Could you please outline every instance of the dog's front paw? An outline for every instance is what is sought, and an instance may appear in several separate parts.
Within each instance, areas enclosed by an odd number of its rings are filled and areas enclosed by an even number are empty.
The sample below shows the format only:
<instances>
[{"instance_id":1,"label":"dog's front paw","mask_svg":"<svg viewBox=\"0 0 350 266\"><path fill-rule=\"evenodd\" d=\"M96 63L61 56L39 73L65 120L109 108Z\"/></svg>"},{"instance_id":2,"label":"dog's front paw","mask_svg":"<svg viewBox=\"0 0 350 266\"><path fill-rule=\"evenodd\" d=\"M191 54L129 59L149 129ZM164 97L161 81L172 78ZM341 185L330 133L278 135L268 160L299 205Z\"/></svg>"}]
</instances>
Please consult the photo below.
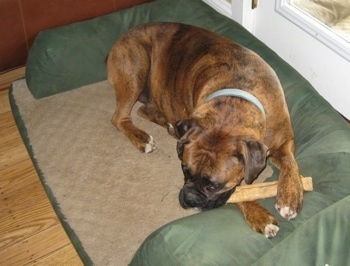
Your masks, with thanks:
<instances>
[{"instance_id":1,"label":"dog's front paw","mask_svg":"<svg viewBox=\"0 0 350 266\"><path fill-rule=\"evenodd\" d=\"M278 221L270 214L266 212L267 213L262 214L258 219L249 221L248 222L254 231L255 231L262 234L267 238L271 238L276 236L280 228L279 225Z\"/></svg>"},{"instance_id":2,"label":"dog's front paw","mask_svg":"<svg viewBox=\"0 0 350 266\"><path fill-rule=\"evenodd\" d=\"M280 228L278 225L274 224L271 223L271 224L266 225L264 230L264 234L266 238L271 238L276 236Z\"/></svg>"},{"instance_id":3,"label":"dog's front paw","mask_svg":"<svg viewBox=\"0 0 350 266\"><path fill-rule=\"evenodd\" d=\"M289 220L295 218L300 211L302 207L303 201L303 189L301 183L296 182L292 185L289 186L279 187L276 199L275 207L282 217Z\"/></svg>"},{"instance_id":4,"label":"dog's front paw","mask_svg":"<svg viewBox=\"0 0 350 266\"><path fill-rule=\"evenodd\" d=\"M290 207L285 207L287 206L282 207L278 204L276 202L275 207L278 212L279 212L282 217L288 220L293 219L297 216L298 211L295 210Z\"/></svg>"},{"instance_id":5,"label":"dog's front paw","mask_svg":"<svg viewBox=\"0 0 350 266\"><path fill-rule=\"evenodd\" d=\"M149 153L157 149L156 144L152 136L150 136L148 143L145 144L143 148L144 153Z\"/></svg>"},{"instance_id":6,"label":"dog's front paw","mask_svg":"<svg viewBox=\"0 0 350 266\"><path fill-rule=\"evenodd\" d=\"M280 229L278 221L263 207L255 201L247 202L237 203L237 205L241 210L243 214L245 219L250 226L253 230L264 235L265 237L270 238L275 237Z\"/></svg>"},{"instance_id":7,"label":"dog's front paw","mask_svg":"<svg viewBox=\"0 0 350 266\"><path fill-rule=\"evenodd\" d=\"M290 203L288 207L288 204L285 204L280 201L276 202L275 207L282 217L288 220L293 219L295 218L300 211L302 207L302 200L299 199L299 200L293 202L299 202L297 203Z\"/></svg>"}]
</instances>

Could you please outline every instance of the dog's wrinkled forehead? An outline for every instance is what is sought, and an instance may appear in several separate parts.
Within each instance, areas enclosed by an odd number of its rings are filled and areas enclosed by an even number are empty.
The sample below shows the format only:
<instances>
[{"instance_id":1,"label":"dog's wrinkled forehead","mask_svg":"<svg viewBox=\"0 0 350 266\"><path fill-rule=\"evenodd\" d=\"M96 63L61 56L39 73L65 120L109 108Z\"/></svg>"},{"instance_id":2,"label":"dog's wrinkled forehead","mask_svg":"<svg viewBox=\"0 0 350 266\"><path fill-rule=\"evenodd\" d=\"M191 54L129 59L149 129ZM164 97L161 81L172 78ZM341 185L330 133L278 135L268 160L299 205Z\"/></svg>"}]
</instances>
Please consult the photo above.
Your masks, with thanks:
<instances>
[{"instance_id":1,"label":"dog's wrinkled forehead","mask_svg":"<svg viewBox=\"0 0 350 266\"><path fill-rule=\"evenodd\" d=\"M194 140L186 146L185 145L182 159L182 163L190 166L192 171L196 173L202 172L207 174L205 175L213 176L219 170L226 170L234 167L238 162L238 158L232 154L228 149L218 152L211 147L207 148L207 146L202 146L198 140Z\"/></svg>"},{"instance_id":2,"label":"dog's wrinkled forehead","mask_svg":"<svg viewBox=\"0 0 350 266\"><path fill-rule=\"evenodd\" d=\"M229 148L233 149L232 145L228 146L231 142L229 138L226 138L220 131L212 130L206 130L199 126L193 126L193 124L188 125L190 123L186 121L181 124L182 126L182 130L187 130L181 136L180 140L178 142L178 154L180 158L184 155L185 147L188 155L194 155L194 157L201 157L195 159L198 160L200 159L205 161L209 161L215 157L219 153L223 154ZM191 154L197 151L201 154Z\"/></svg>"},{"instance_id":3,"label":"dog's wrinkled forehead","mask_svg":"<svg viewBox=\"0 0 350 266\"><path fill-rule=\"evenodd\" d=\"M187 170L188 174L199 177L203 177L215 182L228 182L234 175L238 179L243 179L243 163L238 156L235 155L236 149L234 144L224 140L218 141L211 140L206 136L200 134L193 137L188 136L189 140L181 144L180 152L179 156L182 162L183 168Z\"/></svg>"}]
</instances>

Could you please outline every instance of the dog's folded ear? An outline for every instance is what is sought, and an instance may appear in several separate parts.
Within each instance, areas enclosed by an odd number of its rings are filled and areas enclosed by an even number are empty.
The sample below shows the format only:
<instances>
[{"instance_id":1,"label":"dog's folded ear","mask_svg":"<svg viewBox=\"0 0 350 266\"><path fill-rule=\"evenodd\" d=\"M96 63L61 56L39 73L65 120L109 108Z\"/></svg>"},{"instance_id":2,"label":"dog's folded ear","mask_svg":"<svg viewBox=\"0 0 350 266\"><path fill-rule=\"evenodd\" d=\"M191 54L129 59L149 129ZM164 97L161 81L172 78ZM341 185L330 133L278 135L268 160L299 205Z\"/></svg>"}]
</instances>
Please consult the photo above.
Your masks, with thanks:
<instances>
[{"instance_id":1,"label":"dog's folded ear","mask_svg":"<svg viewBox=\"0 0 350 266\"><path fill-rule=\"evenodd\" d=\"M193 129L197 128L198 130L198 126L194 119L190 119L186 120L181 120L176 122L174 129L175 135L179 140L177 143L177 151L179 159L182 160L182 155L184 150L184 146L189 143L190 143L190 138L186 137L182 137L191 129Z\"/></svg>"},{"instance_id":2,"label":"dog's folded ear","mask_svg":"<svg viewBox=\"0 0 350 266\"><path fill-rule=\"evenodd\" d=\"M192 119L187 119L189 120L180 120L176 122L175 127L174 126L175 135L178 139L182 138L183 135L190 129L194 127L195 123L196 122Z\"/></svg>"},{"instance_id":3,"label":"dog's folded ear","mask_svg":"<svg viewBox=\"0 0 350 266\"><path fill-rule=\"evenodd\" d=\"M182 159L182 157L184 149L185 144L188 144L189 142L189 140L187 139L182 139L178 141L177 144L177 148L176 146L178 157L181 161Z\"/></svg>"},{"instance_id":4,"label":"dog's folded ear","mask_svg":"<svg viewBox=\"0 0 350 266\"><path fill-rule=\"evenodd\" d=\"M266 162L268 153L268 149L266 145L258 141L250 139L239 139L237 147L239 152L243 157L245 168L244 179L247 184L251 184L258 176L262 172L266 166Z\"/></svg>"}]
</instances>

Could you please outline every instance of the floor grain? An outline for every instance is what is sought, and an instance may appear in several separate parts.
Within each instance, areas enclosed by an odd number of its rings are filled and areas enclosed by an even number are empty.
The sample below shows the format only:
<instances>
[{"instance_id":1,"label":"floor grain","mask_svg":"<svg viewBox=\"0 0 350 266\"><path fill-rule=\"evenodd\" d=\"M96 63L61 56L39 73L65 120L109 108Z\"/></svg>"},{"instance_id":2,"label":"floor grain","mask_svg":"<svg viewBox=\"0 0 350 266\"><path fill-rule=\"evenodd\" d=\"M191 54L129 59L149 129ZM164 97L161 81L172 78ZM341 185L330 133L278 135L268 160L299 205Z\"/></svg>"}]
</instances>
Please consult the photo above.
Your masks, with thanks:
<instances>
[{"instance_id":1,"label":"floor grain","mask_svg":"<svg viewBox=\"0 0 350 266\"><path fill-rule=\"evenodd\" d=\"M0 265L83 265L76 251L70 241L50 203L37 174L19 133L12 114L8 97L8 88L12 81L24 76L25 68L20 68L12 71L0 74Z\"/></svg>"}]
</instances>

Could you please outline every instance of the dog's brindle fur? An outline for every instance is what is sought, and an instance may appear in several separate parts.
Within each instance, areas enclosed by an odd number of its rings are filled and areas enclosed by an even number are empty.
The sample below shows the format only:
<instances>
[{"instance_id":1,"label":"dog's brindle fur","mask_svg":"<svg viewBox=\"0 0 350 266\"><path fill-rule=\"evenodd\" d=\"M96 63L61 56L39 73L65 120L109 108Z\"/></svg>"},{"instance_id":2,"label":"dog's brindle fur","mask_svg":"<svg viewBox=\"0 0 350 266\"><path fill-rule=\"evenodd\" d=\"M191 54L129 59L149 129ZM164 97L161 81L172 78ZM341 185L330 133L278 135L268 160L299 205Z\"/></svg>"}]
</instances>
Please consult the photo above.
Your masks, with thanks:
<instances>
[{"instance_id":1,"label":"dog's brindle fur","mask_svg":"<svg viewBox=\"0 0 350 266\"><path fill-rule=\"evenodd\" d=\"M108 80L115 89L117 106L112 122L140 151L148 153L156 149L153 138L133 124L130 115L132 108L138 100L145 104L138 109L139 115L168 129L169 133L178 139L177 150L182 166L185 178L185 183L179 195L180 204L185 208L192 207L205 210L224 205L236 187L243 179L250 184L265 167L267 158L280 169L280 174L275 206L283 218L289 219L294 218L301 209L303 198L303 192L298 167L294 157L294 136L281 84L273 70L255 53L219 35L197 27L174 23L153 23L140 25L130 30L119 39L111 49L107 62ZM237 204L249 225L256 231L268 237L274 237L279 230L278 221L264 208L255 201ZM260 100L266 112L266 118L257 106L239 97L223 96L206 101L207 95L224 88L236 88L250 93Z\"/></svg>"}]
</instances>

